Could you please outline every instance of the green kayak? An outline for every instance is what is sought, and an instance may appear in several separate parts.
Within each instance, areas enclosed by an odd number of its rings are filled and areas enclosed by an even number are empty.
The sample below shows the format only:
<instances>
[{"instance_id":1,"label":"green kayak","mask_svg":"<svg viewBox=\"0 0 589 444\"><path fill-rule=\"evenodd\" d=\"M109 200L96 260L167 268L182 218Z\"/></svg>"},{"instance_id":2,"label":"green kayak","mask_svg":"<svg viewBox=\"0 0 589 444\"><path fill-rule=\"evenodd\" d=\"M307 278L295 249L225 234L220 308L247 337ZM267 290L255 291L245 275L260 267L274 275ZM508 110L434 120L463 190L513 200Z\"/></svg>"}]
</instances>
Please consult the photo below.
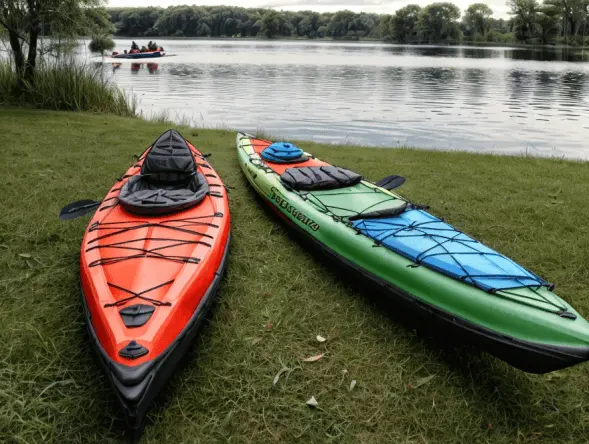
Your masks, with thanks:
<instances>
[{"instance_id":1,"label":"green kayak","mask_svg":"<svg viewBox=\"0 0 589 444\"><path fill-rule=\"evenodd\" d=\"M589 323L566 302L553 292L554 286L528 270L391 191L399 181L397 176L386 178L376 184L370 183L354 172L327 164L289 143L274 143L242 133L237 134L237 149L240 166L251 185L270 207L315 248L371 284L375 284L381 293L431 321L444 332L458 334L482 349L518 368L533 373L545 373L589 360Z\"/></svg>"}]
</instances>

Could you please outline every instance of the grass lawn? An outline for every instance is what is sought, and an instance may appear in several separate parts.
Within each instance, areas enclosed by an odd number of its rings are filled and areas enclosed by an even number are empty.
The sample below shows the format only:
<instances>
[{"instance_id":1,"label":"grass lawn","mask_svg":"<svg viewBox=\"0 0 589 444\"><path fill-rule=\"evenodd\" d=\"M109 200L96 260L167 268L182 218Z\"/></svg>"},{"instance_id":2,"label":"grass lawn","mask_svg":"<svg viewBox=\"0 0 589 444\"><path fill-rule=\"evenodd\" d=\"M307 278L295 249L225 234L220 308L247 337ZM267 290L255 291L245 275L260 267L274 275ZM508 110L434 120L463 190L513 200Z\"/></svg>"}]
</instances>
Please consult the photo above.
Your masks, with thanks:
<instances>
[{"instance_id":1,"label":"grass lawn","mask_svg":"<svg viewBox=\"0 0 589 444\"><path fill-rule=\"evenodd\" d=\"M204 152L214 153L210 161L231 189L233 232L229 268L220 291L219 300L180 371L153 406L143 443L280 443L284 442L441 443L589 442L589 364L546 375L527 375L475 349L423 333L418 323L404 320L405 313L389 309L309 253L260 207L237 165L233 132L181 129L182 133ZM79 247L88 218L61 223L57 216L64 204L83 198L100 199L116 179L166 127L136 119L24 110L0 110L0 443L60 443L121 442L123 427L116 400L93 356L82 313L78 282ZM430 204L431 211L557 284L557 293L589 317L589 165L559 160L506 157L399 149L358 149L302 143L302 147L328 161L358 171L374 181L392 173L409 178L400 192L415 202ZM320 361L309 364L302 359L325 352ZM319 407L311 410L305 403L313 395ZM316 340L317 334L328 339L322 344Z\"/></svg>"}]
</instances>

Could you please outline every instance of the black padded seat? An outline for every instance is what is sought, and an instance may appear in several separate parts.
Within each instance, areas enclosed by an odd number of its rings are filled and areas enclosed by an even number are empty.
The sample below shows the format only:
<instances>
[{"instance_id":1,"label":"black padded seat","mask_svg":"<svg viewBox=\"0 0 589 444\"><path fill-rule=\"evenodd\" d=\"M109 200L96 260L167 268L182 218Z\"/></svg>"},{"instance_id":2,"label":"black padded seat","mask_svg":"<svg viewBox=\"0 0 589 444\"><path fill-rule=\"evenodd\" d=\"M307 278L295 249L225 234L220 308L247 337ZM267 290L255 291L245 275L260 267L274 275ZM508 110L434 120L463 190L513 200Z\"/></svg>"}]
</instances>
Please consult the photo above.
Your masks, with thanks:
<instances>
[{"instance_id":1,"label":"black padded seat","mask_svg":"<svg viewBox=\"0 0 589 444\"><path fill-rule=\"evenodd\" d=\"M295 167L286 169L281 176L281 181L287 186L296 190L305 190L309 191L316 190L324 190L341 188L358 184L363 178L361 175L346 169L333 166L313 166L311 167Z\"/></svg>"},{"instance_id":2,"label":"black padded seat","mask_svg":"<svg viewBox=\"0 0 589 444\"><path fill-rule=\"evenodd\" d=\"M120 191L119 200L122 207L132 213L144 215L159 215L172 213L184 210L195 206L203 200L209 192L209 186L204 175L198 172L192 153L184 138L176 130L169 130L160 136L154 143L145 158L141 170L141 174L130 178Z\"/></svg>"}]
</instances>

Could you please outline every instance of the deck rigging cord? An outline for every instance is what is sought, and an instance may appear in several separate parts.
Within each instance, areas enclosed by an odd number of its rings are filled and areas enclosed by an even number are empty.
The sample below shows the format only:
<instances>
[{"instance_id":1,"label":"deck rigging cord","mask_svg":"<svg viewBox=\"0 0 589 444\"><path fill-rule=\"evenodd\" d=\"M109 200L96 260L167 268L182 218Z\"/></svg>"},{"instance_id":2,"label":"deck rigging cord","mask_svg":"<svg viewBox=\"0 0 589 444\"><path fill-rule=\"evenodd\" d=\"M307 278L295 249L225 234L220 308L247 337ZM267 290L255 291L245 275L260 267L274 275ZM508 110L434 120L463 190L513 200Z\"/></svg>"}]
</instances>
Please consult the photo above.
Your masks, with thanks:
<instances>
[{"instance_id":1,"label":"deck rigging cord","mask_svg":"<svg viewBox=\"0 0 589 444\"><path fill-rule=\"evenodd\" d=\"M202 245L211 248L212 244L200 239L214 239L214 237L198 229L198 227L207 227L220 228L212 222L214 218L221 218L225 216L220 211L209 215L171 219L158 222L152 222L148 220L103 222L97 221L90 225L88 232L97 232L97 236L88 242L86 252L97 250L106 250L127 251L132 253L99 258L89 263L87 267L107 266L130 260L148 258L164 260L184 264L199 264L202 259L197 257L168 254L164 251L170 249L187 245ZM160 237L146 237L109 243L100 243L106 239L137 230L151 230L157 228L187 234L191 236L199 236L200 240ZM147 293L172 284L174 279L140 292L135 292L111 282L107 282L107 286L132 295L104 305L104 308L124 305L135 297L151 303L156 306L171 306L171 302L164 302L143 296ZM118 206L118 195L103 199L99 212ZM126 174L119 178L118 182L124 182L119 187L111 189L109 194L118 193L126 181L138 174ZM168 242L153 248L144 248L132 245L137 242ZM141 164L149 150L148 148L141 156L137 156L137 162L132 168L141 168ZM216 197L223 197L223 193L210 191L206 194L209 198ZM206 157L202 156L190 149L193 156L206 162ZM204 169L212 169L208 164L196 162L198 166ZM212 174L205 174L206 177L219 178ZM223 187L216 183L211 186Z\"/></svg>"}]
</instances>

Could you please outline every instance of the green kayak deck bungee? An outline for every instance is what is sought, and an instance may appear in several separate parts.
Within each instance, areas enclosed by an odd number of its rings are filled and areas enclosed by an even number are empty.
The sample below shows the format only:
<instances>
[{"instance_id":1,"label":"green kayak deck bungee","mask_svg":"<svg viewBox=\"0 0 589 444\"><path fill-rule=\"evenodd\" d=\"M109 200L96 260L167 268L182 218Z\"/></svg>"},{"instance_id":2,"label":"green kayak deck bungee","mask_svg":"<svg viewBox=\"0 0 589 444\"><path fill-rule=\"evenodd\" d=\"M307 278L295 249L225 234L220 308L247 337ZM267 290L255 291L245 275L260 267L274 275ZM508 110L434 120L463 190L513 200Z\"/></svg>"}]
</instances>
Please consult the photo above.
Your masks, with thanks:
<instances>
[{"instance_id":1,"label":"green kayak deck bungee","mask_svg":"<svg viewBox=\"0 0 589 444\"><path fill-rule=\"evenodd\" d=\"M431 320L449 333L457 333L486 351L525 371L543 373L567 367L589 359L589 323L566 302L553 292L553 285L504 256L458 230L391 191L392 177L373 185L352 171L332 166L287 143L274 143L238 132L237 147L240 166L251 184L264 201L319 251L378 287L381 292Z\"/></svg>"}]
</instances>

